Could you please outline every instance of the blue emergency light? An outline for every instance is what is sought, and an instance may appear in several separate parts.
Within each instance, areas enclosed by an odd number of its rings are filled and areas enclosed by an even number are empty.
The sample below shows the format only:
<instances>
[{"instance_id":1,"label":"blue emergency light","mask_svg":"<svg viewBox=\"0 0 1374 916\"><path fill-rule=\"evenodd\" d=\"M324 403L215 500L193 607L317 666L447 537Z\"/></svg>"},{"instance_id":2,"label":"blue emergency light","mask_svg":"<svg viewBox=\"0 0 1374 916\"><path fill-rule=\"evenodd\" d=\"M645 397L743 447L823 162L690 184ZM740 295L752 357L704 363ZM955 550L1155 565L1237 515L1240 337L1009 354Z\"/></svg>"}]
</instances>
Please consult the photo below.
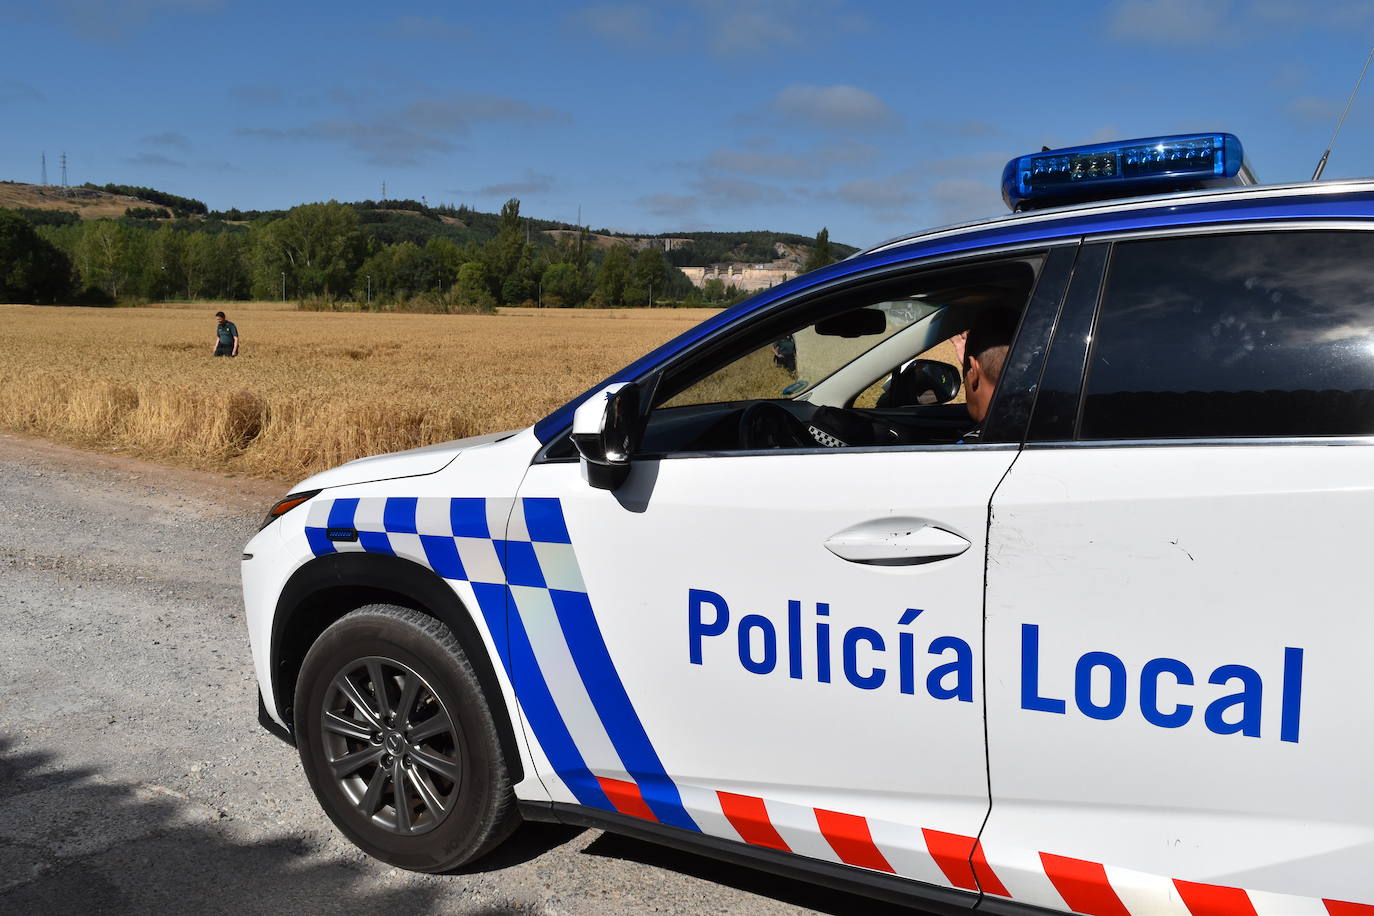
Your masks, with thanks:
<instances>
[{"instance_id":1,"label":"blue emergency light","mask_svg":"<svg viewBox=\"0 0 1374 916\"><path fill-rule=\"evenodd\" d=\"M1002 181L1003 199L1013 211L1030 209L1094 199L1106 199L1179 190L1254 184L1254 178L1245 162L1240 140L1229 133L1175 135L1072 147L1026 155L1010 161L1004 169Z\"/></svg>"}]
</instances>

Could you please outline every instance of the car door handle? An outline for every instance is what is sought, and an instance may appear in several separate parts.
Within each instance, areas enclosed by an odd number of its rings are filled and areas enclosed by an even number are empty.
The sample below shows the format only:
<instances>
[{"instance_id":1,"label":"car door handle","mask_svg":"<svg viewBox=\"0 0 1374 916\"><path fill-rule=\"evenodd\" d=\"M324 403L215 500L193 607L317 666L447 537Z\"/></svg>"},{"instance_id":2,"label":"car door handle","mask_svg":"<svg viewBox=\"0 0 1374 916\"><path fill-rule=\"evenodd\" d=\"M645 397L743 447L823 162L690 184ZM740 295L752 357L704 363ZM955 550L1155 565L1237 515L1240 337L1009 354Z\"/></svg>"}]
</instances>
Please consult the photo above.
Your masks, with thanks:
<instances>
[{"instance_id":1,"label":"car door handle","mask_svg":"<svg viewBox=\"0 0 1374 916\"><path fill-rule=\"evenodd\" d=\"M971 542L962 536L923 519L909 518L889 518L863 523L836 533L824 542L824 546L835 555L848 561L872 565L915 565L960 555L971 546Z\"/></svg>"}]
</instances>

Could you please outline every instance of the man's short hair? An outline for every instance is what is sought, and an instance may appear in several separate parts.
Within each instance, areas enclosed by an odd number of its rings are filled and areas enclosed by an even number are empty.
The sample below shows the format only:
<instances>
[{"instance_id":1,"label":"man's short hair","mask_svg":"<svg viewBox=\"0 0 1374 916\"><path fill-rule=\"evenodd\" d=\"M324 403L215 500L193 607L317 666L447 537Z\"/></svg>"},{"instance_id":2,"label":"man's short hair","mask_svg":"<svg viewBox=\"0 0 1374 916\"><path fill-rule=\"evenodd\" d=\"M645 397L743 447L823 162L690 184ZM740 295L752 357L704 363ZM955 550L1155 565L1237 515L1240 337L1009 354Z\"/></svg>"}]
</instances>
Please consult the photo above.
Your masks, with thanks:
<instances>
[{"instance_id":1,"label":"man's short hair","mask_svg":"<svg viewBox=\"0 0 1374 916\"><path fill-rule=\"evenodd\" d=\"M994 383L999 380L1008 350L1014 338L1020 319L1020 312L1004 308L994 308L980 313L968 332L965 345L965 371L969 369L970 360L976 357L984 374Z\"/></svg>"},{"instance_id":2,"label":"man's short hair","mask_svg":"<svg viewBox=\"0 0 1374 916\"><path fill-rule=\"evenodd\" d=\"M215 312L215 317L220 318L226 318L225 312L221 311Z\"/></svg>"}]
</instances>

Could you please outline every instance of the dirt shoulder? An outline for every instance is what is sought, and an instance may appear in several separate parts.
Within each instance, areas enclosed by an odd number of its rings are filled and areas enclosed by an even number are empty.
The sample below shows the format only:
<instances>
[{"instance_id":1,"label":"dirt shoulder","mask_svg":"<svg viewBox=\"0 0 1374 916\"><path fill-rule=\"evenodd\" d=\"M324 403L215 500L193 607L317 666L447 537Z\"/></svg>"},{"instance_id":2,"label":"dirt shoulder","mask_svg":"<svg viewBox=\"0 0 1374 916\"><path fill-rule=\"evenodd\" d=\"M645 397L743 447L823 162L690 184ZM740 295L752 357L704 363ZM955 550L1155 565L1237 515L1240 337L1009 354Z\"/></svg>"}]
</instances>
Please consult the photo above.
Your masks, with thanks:
<instances>
[{"instance_id":1,"label":"dirt shoulder","mask_svg":"<svg viewBox=\"0 0 1374 916\"><path fill-rule=\"evenodd\" d=\"M85 450L11 433L0 433L0 464L10 463L31 467L45 465L65 471L109 475L122 481L153 485L218 504L229 511L265 510L287 492L293 481L259 479L176 467L109 453Z\"/></svg>"}]
</instances>

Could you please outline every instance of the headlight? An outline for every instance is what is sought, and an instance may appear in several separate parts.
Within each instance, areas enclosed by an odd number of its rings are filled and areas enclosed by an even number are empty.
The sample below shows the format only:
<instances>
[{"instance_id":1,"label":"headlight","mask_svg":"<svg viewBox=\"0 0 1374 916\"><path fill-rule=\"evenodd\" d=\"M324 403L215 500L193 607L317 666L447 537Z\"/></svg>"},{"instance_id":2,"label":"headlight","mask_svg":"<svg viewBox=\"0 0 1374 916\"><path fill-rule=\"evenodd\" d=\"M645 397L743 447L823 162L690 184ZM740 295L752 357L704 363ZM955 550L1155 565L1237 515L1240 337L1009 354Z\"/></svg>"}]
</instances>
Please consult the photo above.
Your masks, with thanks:
<instances>
[{"instance_id":1,"label":"headlight","mask_svg":"<svg viewBox=\"0 0 1374 916\"><path fill-rule=\"evenodd\" d=\"M259 530L264 528L273 521L292 509L306 502L322 491L316 490L301 493L291 494L274 504L265 517Z\"/></svg>"}]
</instances>

